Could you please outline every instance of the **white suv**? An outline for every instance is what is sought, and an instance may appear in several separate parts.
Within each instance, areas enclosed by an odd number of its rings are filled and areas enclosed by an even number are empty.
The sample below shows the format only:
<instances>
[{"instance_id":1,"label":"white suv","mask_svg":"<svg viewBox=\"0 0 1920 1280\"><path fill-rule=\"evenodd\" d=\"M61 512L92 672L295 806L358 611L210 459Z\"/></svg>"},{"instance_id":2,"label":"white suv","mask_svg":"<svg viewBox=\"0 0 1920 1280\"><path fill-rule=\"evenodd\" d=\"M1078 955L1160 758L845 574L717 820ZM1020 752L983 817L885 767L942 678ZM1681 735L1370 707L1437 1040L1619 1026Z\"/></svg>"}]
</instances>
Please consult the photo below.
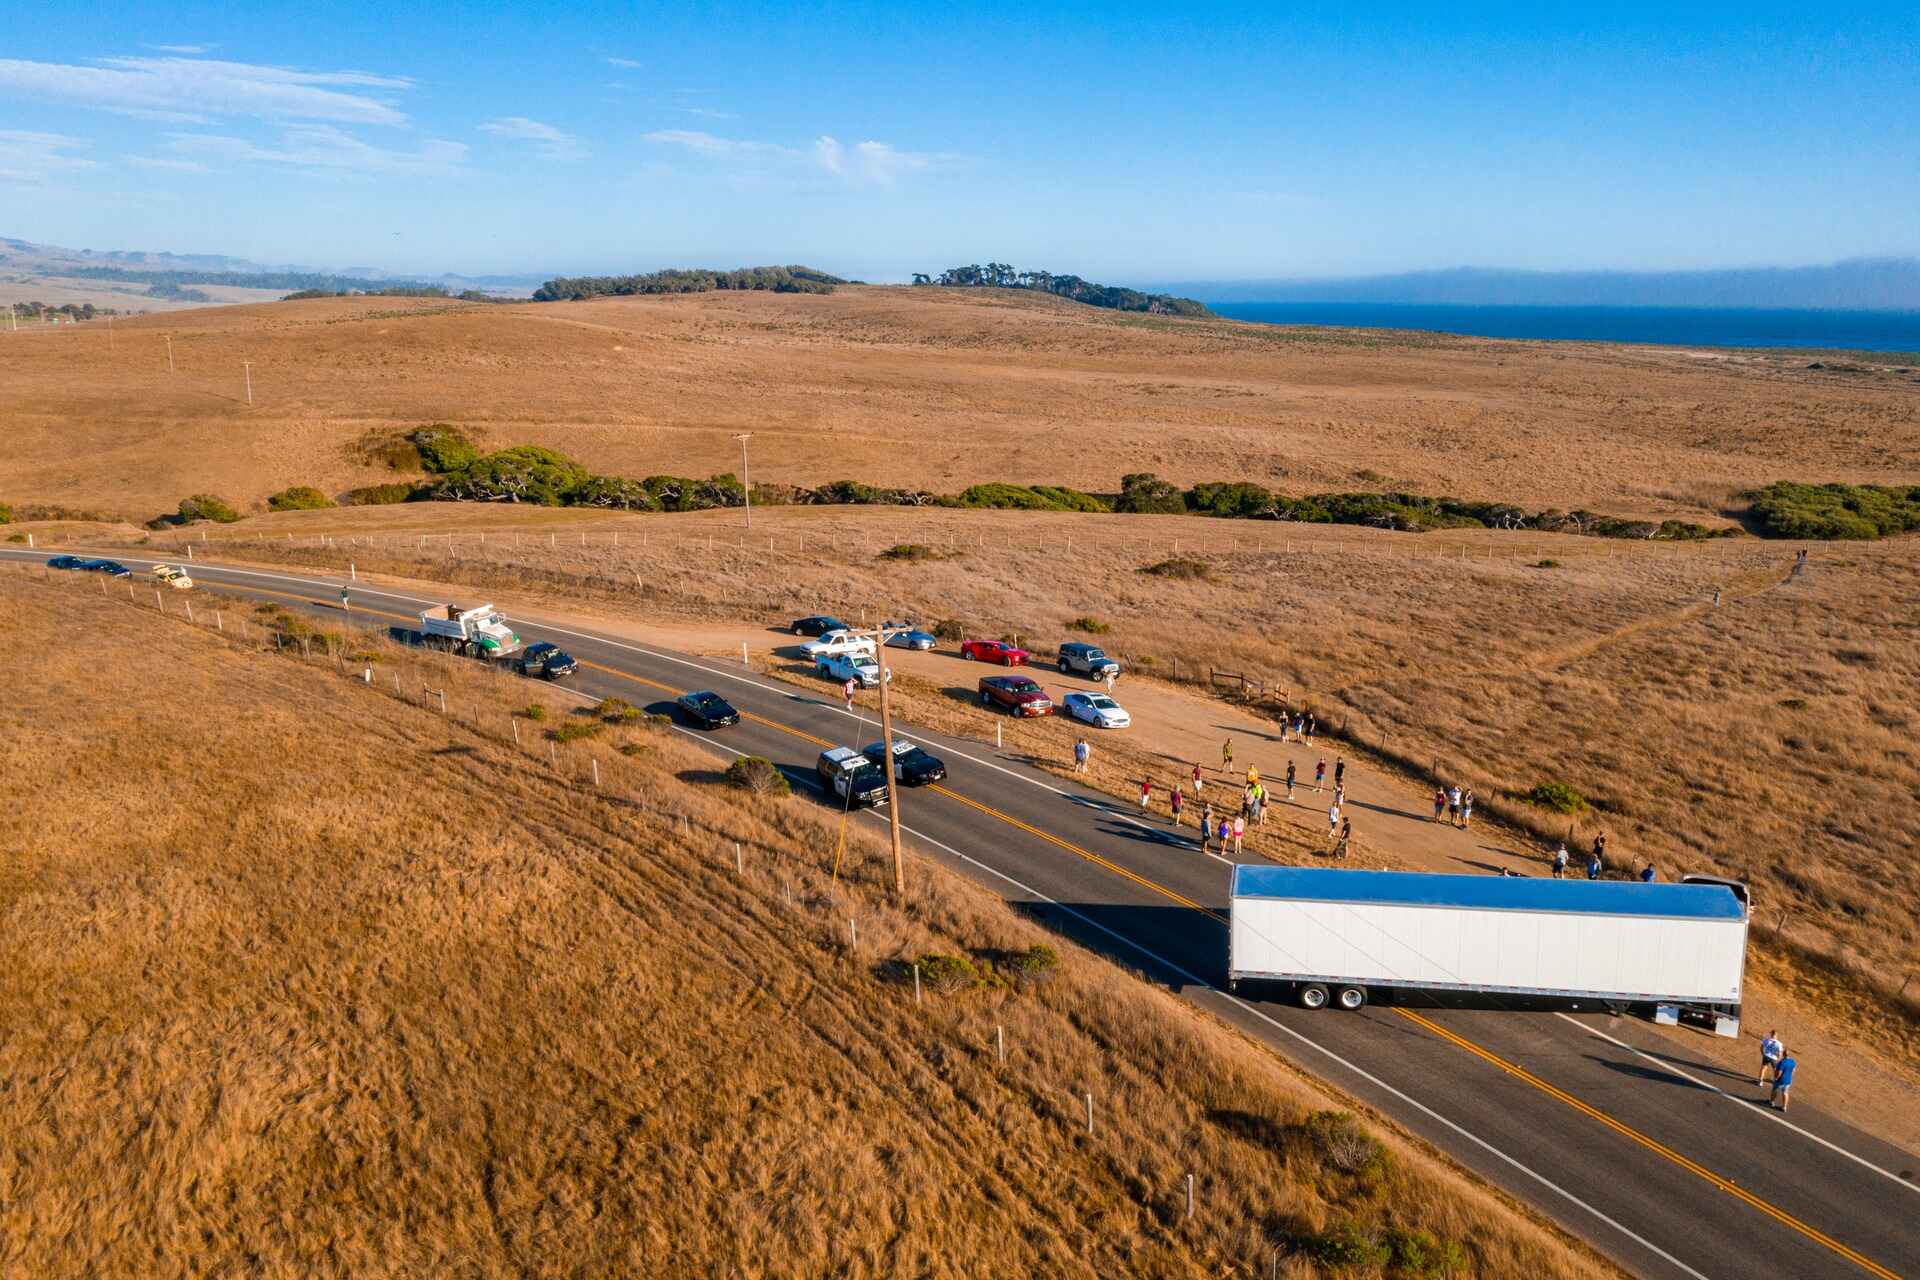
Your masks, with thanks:
<instances>
[{"instance_id":1,"label":"white suv","mask_svg":"<svg viewBox=\"0 0 1920 1280\"><path fill-rule=\"evenodd\" d=\"M818 675L844 682L851 677L865 687L876 687L880 682L880 664L866 652L825 656L816 661L816 671ZM887 679L891 679L891 671L887 671Z\"/></svg>"},{"instance_id":2,"label":"white suv","mask_svg":"<svg viewBox=\"0 0 1920 1280\"><path fill-rule=\"evenodd\" d=\"M847 631L832 631L801 645L801 651L810 660L818 661L824 657L861 653L872 655L876 648L871 637L855 635Z\"/></svg>"}]
</instances>

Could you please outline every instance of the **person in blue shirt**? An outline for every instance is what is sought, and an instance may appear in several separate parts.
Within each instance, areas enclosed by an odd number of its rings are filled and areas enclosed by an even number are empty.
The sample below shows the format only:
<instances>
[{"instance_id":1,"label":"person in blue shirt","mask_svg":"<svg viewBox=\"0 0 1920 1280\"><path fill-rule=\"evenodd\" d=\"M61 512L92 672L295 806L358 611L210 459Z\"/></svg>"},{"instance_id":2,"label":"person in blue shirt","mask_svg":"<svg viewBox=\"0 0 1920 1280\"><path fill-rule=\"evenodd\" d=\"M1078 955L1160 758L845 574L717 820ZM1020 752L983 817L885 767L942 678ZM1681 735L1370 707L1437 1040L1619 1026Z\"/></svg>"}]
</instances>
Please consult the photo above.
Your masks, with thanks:
<instances>
[{"instance_id":1,"label":"person in blue shirt","mask_svg":"<svg viewBox=\"0 0 1920 1280\"><path fill-rule=\"evenodd\" d=\"M1775 1076L1771 1092L1771 1104L1784 1113L1788 1109L1789 1093L1797 1067L1797 1060L1789 1050L1781 1060L1775 1069Z\"/></svg>"},{"instance_id":2,"label":"person in blue shirt","mask_svg":"<svg viewBox=\"0 0 1920 1280\"><path fill-rule=\"evenodd\" d=\"M1586 866L1586 872L1588 880L1596 880L1600 878L1602 867L1602 863L1598 856L1590 856Z\"/></svg>"},{"instance_id":3,"label":"person in blue shirt","mask_svg":"<svg viewBox=\"0 0 1920 1280\"><path fill-rule=\"evenodd\" d=\"M1657 878L1657 873L1655 867L1650 863L1640 872L1639 879L1644 883L1653 883Z\"/></svg>"}]
</instances>

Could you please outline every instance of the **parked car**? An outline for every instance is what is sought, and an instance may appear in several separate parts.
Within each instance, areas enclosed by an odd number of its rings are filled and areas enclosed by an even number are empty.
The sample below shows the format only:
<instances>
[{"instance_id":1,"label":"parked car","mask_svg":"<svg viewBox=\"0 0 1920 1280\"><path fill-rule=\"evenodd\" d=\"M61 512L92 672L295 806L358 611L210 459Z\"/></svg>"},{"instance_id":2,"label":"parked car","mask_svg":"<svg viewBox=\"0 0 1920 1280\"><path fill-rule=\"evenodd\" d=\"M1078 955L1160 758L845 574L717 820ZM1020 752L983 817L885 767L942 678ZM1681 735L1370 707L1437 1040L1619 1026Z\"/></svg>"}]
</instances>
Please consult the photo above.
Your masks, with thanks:
<instances>
[{"instance_id":1,"label":"parked car","mask_svg":"<svg viewBox=\"0 0 1920 1280\"><path fill-rule=\"evenodd\" d=\"M795 620L791 625L791 633L797 636L820 636L832 631L849 629L849 624L828 615L816 615Z\"/></svg>"},{"instance_id":2,"label":"parked car","mask_svg":"<svg viewBox=\"0 0 1920 1280\"><path fill-rule=\"evenodd\" d=\"M979 683L979 696L983 706L998 707L1016 716L1044 716L1052 713L1054 704L1038 683L1029 677L1017 676L984 677Z\"/></svg>"},{"instance_id":3,"label":"parked car","mask_svg":"<svg viewBox=\"0 0 1920 1280\"><path fill-rule=\"evenodd\" d=\"M932 650L936 644L936 638L930 633L916 628L909 622L896 622L891 621L881 624L884 630L902 629L889 636L886 642L887 646L919 651Z\"/></svg>"},{"instance_id":4,"label":"parked car","mask_svg":"<svg viewBox=\"0 0 1920 1280\"><path fill-rule=\"evenodd\" d=\"M79 567L86 570L105 573L109 576L120 578L128 578L132 577L132 571L124 565L116 561L104 559L95 559L86 561Z\"/></svg>"},{"instance_id":5,"label":"parked car","mask_svg":"<svg viewBox=\"0 0 1920 1280\"><path fill-rule=\"evenodd\" d=\"M1075 719L1103 728L1118 729L1129 727L1131 722L1130 714L1122 708L1108 694L1097 692L1072 692L1065 697L1062 704L1066 712Z\"/></svg>"},{"instance_id":6,"label":"parked car","mask_svg":"<svg viewBox=\"0 0 1920 1280\"><path fill-rule=\"evenodd\" d=\"M872 654L876 647L872 637L856 635L845 629L840 629L823 633L819 638L808 641L801 646L801 651L808 659L817 661L822 658L833 655L860 653Z\"/></svg>"},{"instance_id":7,"label":"parked car","mask_svg":"<svg viewBox=\"0 0 1920 1280\"><path fill-rule=\"evenodd\" d=\"M968 640L961 643L960 654L963 659L997 663L1005 666L1026 665L1030 660L1030 653L1007 642L995 640Z\"/></svg>"},{"instance_id":8,"label":"parked car","mask_svg":"<svg viewBox=\"0 0 1920 1280\"><path fill-rule=\"evenodd\" d=\"M876 806L888 802L888 782L884 772L863 754L847 747L836 747L822 752L816 763L816 772L828 793L854 807Z\"/></svg>"},{"instance_id":9,"label":"parked car","mask_svg":"<svg viewBox=\"0 0 1920 1280\"><path fill-rule=\"evenodd\" d=\"M550 642L537 642L507 660L510 668L521 675L553 681L573 675L579 666L575 658Z\"/></svg>"},{"instance_id":10,"label":"parked car","mask_svg":"<svg viewBox=\"0 0 1920 1280\"><path fill-rule=\"evenodd\" d=\"M942 780L948 775L944 762L917 745L906 741L895 741L894 746L894 779L908 786L924 785ZM866 747L862 754L876 765L881 764L886 754L885 743L877 742Z\"/></svg>"},{"instance_id":11,"label":"parked car","mask_svg":"<svg viewBox=\"0 0 1920 1280\"><path fill-rule=\"evenodd\" d=\"M816 662L816 672L819 676L843 682L851 677L864 687L877 687L881 678L881 666L869 653L850 653L824 656ZM888 670L886 678L890 680L892 672Z\"/></svg>"},{"instance_id":12,"label":"parked car","mask_svg":"<svg viewBox=\"0 0 1920 1280\"><path fill-rule=\"evenodd\" d=\"M1078 672L1094 679L1104 679L1110 674L1117 677L1121 671L1120 664L1106 655L1099 647L1081 642L1071 642L1060 645L1058 656L1058 666L1061 673Z\"/></svg>"},{"instance_id":13,"label":"parked car","mask_svg":"<svg viewBox=\"0 0 1920 1280\"><path fill-rule=\"evenodd\" d=\"M87 567L87 560L71 555L61 555L49 559L46 563L49 568L65 570L83 569Z\"/></svg>"},{"instance_id":14,"label":"parked car","mask_svg":"<svg viewBox=\"0 0 1920 1280\"><path fill-rule=\"evenodd\" d=\"M163 585L176 589L190 589L195 585L186 571L176 566L161 564L153 566L150 572L150 580L157 585Z\"/></svg>"},{"instance_id":15,"label":"parked car","mask_svg":"<svg viewBox=\"0 0 1920 1280\"><path fill-rule=\"evenodd\" d=\"M721 696L711 691L693 691L681 695L676 701L676 707L692 722L702 728L711 729L738 724L740 719L739 712Z\"/></svg>"}]
</instances>

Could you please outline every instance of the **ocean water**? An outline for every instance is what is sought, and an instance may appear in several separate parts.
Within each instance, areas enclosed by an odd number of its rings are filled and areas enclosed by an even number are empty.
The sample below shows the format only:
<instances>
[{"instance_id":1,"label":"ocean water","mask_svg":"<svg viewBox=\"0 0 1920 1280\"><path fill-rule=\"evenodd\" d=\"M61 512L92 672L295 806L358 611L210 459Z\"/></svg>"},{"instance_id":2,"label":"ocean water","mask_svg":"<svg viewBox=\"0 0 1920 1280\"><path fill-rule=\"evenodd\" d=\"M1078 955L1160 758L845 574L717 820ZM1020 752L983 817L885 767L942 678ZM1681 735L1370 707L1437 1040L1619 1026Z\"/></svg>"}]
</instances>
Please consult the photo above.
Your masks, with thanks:
<instances>
[{"instance_id":1,"label":"ocean water","mask_svg":"<svg viewBox=\"0 0 1920 1280\"><path fill-rule=\"evenodd\" d=\"M1656 307L1496 306L1319 302L1224 302L1207 304L1219 315L1241 320L1275 324L1404 329L1501 338L1594 341L1698 346L1920 352L1920 312Z\"/></svg>"}]
</instances>

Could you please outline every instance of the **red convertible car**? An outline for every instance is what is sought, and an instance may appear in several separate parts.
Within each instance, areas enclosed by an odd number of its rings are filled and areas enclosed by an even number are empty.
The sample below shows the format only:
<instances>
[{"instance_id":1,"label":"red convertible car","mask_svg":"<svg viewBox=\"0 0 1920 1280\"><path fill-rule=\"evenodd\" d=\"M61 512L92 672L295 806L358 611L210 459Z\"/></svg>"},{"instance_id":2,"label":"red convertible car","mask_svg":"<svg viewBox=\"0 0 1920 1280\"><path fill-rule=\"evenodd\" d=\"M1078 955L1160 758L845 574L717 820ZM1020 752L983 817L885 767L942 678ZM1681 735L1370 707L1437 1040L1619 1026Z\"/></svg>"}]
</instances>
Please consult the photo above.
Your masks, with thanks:
<instances>
[{"instance_id":1,"label":"red convertible car","mask_svg":"<svg viewBox=\"0 0 1920 1280\"><path fill-rule=\"evenodd\" d=\"M966 660L976 660L996 663L1007 666L1028 665L1031 656L1029 652L1003 641L991 640L968 640L961 643L960 656Z\"/></svg>"}]
</instances>

